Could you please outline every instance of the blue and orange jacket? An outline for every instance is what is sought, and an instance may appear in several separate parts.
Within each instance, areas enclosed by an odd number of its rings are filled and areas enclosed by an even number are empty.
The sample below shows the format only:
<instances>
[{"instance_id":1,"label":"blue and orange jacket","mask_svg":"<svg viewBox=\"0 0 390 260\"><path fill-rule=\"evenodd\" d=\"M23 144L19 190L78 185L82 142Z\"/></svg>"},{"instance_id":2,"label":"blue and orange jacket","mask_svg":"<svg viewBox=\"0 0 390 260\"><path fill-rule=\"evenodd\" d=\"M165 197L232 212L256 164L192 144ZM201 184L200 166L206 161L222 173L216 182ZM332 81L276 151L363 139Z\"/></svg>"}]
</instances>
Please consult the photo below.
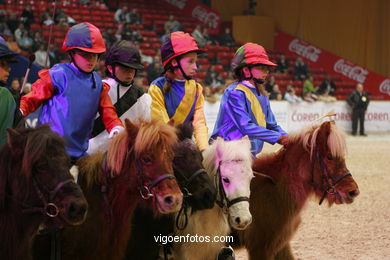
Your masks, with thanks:
<instances>
[{"instance_id":1,"label":"blue and orange jacket","mask_svg":"<svg viewBox=\"0 0 390 260\"><path fill-rule=\"evenodd\" d=\"M262 151L264 141L273 144L277 142L281 135L288 135L277 123L274 115L271 109L268 97L263 95L257 95L256 91L254 86L249 85L249 82L234 82L225 90L223 94L217 119L211 138L214 139L219 136L226 140L235 140L247 135L251 141L252 149L252 154L255 155Z\"/></svg>"},{"instance_id":2,"label":"blue and orange jacket","mask_svg":"<svg viewBox=\"0 0 390 260\"><path fill-rule=\"evenodd\" d=\"M160 119L167 123L171 118L176 126L185 122L192 122L194 128L194 132L196 143L200 150L205 149L208 145L208 130L206 124L204 113L204 97L202 93L202 86L194 80L175 80L171 82L171 87L169 91L164 91L164 86L168 79L165 77L160 77L152 82L148 92L152 96L151 117L154 118Z\"/></svg>"},{"instance_id":3,"label":"blue and orange jacket","mask_svg":"<svg viewBox=\"0 0 390 260\"><path fill-rule=\"evenodd\" d=\"M90 137L96 113L99 112L101 116L106 129L109 133L116 126L123 126L115 111L108 94L109 86L103 84L99 75L95 72L89 73L85 73L78 70L73 63L62 63L54 66L48 70L44 69L39 72L40 77L32 86L32 91L21 99L20 106L24 117L34 111L42 104L42 111L38 120L38 124L49 123L53 131L59 133L66 141L66 148L70 156L77 158L84 156L88 147L88 141Z\"/></svg>"}]
</instances>

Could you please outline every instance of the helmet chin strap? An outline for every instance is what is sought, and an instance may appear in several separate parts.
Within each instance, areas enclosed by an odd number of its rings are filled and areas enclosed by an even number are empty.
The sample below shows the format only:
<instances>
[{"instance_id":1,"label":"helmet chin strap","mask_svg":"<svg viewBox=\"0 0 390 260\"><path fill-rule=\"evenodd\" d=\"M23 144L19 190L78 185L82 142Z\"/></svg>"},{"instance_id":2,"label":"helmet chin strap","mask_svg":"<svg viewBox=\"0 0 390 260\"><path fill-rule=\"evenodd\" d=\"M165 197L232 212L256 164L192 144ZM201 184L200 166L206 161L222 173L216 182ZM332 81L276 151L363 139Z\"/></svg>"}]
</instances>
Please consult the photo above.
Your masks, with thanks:
<instances>
[{"instance_id":1,"label":"helmet chin strap","mask_svg":"<svg viewBox=\"0 0 390 260\"><path fill-rule=\"evenodd\" d=\"M184 78L184 79L188 80L192 80L193 78L187 75L184 71L180 63L180 59L177 59L177 64L179 65L175 66L172 65L172 68L175 69L179 68L179 69L181 72Z\"/></svg>"},{"instance_id":2,"label":"helmet chin strap","mask_svg":"<svg viewBox=\"0 0 390 260\"><path fill-rule=\"evenodd\" d=\"M121 86L127 87L132 86L134 82L134 78L136 77L137 71L138 70L135 70L135 74L134 75L133 80L129 81L131 82L126 82L119 80L115 74L115 66L116 68L115 64L113 65L112 66L112 71L113 69L112 75L115 80L119 83L120 83Z\"/></svg>"},{"instance_id":3,"label":"helmet chin strap","mask_svg":"<svg viewBox=\"0 0 390 260\"><path fill-rule=\"evenodd\" d=\"M259 85L261 85L265 83L265 80L264 79L260 79L254 78L250 67L248 67L250 75L249 77L244 77L245 80L253 80L254 84L255 82L255 87L257 95L260 96L261 94L259 89Z\"/></svg>"}]
</instances>

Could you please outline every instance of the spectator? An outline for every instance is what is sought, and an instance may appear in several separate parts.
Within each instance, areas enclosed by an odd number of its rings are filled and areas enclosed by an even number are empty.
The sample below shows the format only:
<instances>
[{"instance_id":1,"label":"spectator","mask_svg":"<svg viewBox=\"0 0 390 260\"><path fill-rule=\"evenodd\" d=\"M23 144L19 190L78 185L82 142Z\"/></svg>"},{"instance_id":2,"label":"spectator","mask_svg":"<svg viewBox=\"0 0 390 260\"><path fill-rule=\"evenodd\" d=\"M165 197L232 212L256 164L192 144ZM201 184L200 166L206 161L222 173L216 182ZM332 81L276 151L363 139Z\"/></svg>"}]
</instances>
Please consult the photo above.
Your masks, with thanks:
<instances>
[{"instance_id":1,"label":"spectator","mask_svg":"<svg viewBox=\"0 0 390 260\"><path fill-rule=\"evenodd\" d=\"M153 80L154 80L160 76L162 72L163 71L162 66L160 59L159 59L155 57L153 63L148 66L146 70L147 72L147 77L149 85Z\"/></svg>"},{"instance_id":2,"label":"spectator","mask_svg":"<svg viewBox=\"0 0 390 260\"><path fill-rule=\"evenodd\" d=\"M62 10L64 9L58 8L57 8L55 12L55 14L54 19L57 24L59 24L61 21L61 19L65 19L65 21L67 21L67 17L66 13Z\"/></svg>"},{"instance_id":3,"label":"spectator","mask_svg":"<svg viewBox=\"0 0 390 260\"><path fill-rule=\"evenodd\" d=\"M312 98L315 100L318 98L316 94L318 90L318 87L315 86L313 82L313 76L311 75L309 75L307 79L304 81L303 88L303 93L306 97L306 93L307 94ZM310 95L308 94L309 92L310 94Z\"/></svg>"},{"instance_id":4,"label":"spectator","mask_svg":"<svg viewBox=\"0 0 390 260\"><path fill-rule=\"evenodd\" d=\"M126 15L128 10L127 6L122 6L124 7L120 8L115 12L114 19L117 23L126 22Z\"/></svg>"},{"instance_id":5,"label":"spectator","mask_svg":"<svg viewBox=\"0 0 390 260\"><path fill-rule=\"evenodd\" d=\"M50 14L43 13L41 17L42 17L42 24L48 26L52 25L53 23L54 25L54 21L52 19Z\"/></svg>"},{"instance_id":6,"label":"spectator","mask_svg":"<svg viewBox=\"0 0 390 260\"><path fill-rule=\"evenodd\" d=\"M139 44L139 43L143 42L143 38L140 32L138 31L140 30L133 30L133 31L130 37L131 41L135 43L135 44Z\"/></svg>"},{"instance_id":7,"label":"spectator","mask_svg":"<svg viewBox=\"0 0 390 260\"><path fill-rule=\"evenodd\" d=\"M274 84L272 88L272 92L271 90L269 97L269 100L277 100L279 101L283 99L283 96L279 88L279 85L278 84Z\"/></svg>"},{"instance_id":8,"label":"spectator","mask_svg":"<svg viewBox=\"0 0 390 260\"><path fill-rule=\"evenodd\" d=\"M8 37L11 35L12 35L12 33L8 26L6 22L1 22L0 25L0 35Z\"/></svg>"},{"instance_id":9,"label":"spectator","mask_svg":"<svg viewBox=\"0 0 390 260\"><path fill-rule=\"evenodd\" d=\"M296 80L300 80L304 81L307 77L308 73L307 64L303 61L301 57L298 57L294 65L294 75Z\"/></svg>"},{"instance_id":10,"label":"spectator","mask_svg":"<svg viewBox=\"0 0 390 260\"><path fill-rule=\"evenodd\" d=\"M221 46L227 46L232 47L230 46L235 46L235 41L232 35L229 27L226 27L224 32L219 38L219 42Z\"/></svg>"},{"instance_id":11,"label":"spectator","mask_svg":"<svg viewBox=\"0 0 390 260\"><path fill-rule=\"evenodd\" d=\"M289 63L284 54L281 54L279 59L277 61L277 68L276 66L275 72L279 72L285 74L287 74L289 71Z\"/></svg>"},{"instance_id":12,"label":"spectator","mask_svg":"<svg viewBox=\"0 0 390 260\"><path fill-rule=\"evenodd\" d=\"M210 87L206 86L204 88L204 92L205 104L205 106L207 102L210 103L214 103L218 101L218 98L215 96Z\"/></svg>"},{"instance_id":13,"label":"spectator","mask_svg":"<svg viewBox=\"0 0 390 260\"><path fill-rule=\"evenodd\" d=\"M103 37L106 43L106 45L108 48L114 44L117 40L117 38L114 32L112 27L108 27L104 32L103 30Z\"/></svg>"},{"instance_id":14,"label":"spectator","mask_svg":"<svg viewBox=\"0 0 390 260\"><path fill-rule=\"evenodd\" d=\"M272 75L271 75L265 85L265 90L269 93L271 93L274 85L276 84L275 79L276 78Z\"/></svg>"},{"instance_id":15,"label":"spectator","mask_svg":"<svg viewBox=\"0 0 390 260\"><path fill-rule=\"evenodd\" d=\"M20 41L23 35L23 33L25 30L24 26L21 22L18 27L14 32L14 34L16 42Z\"/></svg>"},{"instance_id":16,"label":"spectator","mask_svg":"<svg viewBox=\"0 0 390 260\"><path fill-rule=\"evenodd\" d=\"M325 94L329 95L330 96L334 96L336 88L336 86L333 81L331 76L328 75L324 80L319 89L318 93L322 95Z\"/></svg>"},{"instance_id":17,"label":"spectator","mask_svg":"<svg viewBox=\"0 0 390 260\"><path fill-rule=\"evenodd\" d=\"M225 84L225 82L224 80L219 73L215 71L214 66L211 66L209 70L207 72L205 79L205 84L211 88L211 89L215 89Z\"/></svg>"},{"instance_id":18,"label":"spectator","mask_svg":"<svg viewBox=\"0 0 390 260\"><path fill-rule=\"evenodd\" d=\"M203 35L201 31L201 26L199 25L197 25L193 31L191 35L194 37L199 47L202 48L206 45L207 41L207 40Z\"/></svg>"},{"instance_id":19,"label":"spectator","mask_svg":"<svg viewBox=\"0 0 390 260\"><path fill-rule=\"evenodd\" d=\"M45 44L45 41L42 36L40 31L36 31L34 35L34 40L33 38L34 44L34 48L33 46L34 51L38 50L41 45Z\"/></svg>"},{"instance_id":20,"label":"spectator","mask_svg":"<svg viewBox=\"0 0 390 260\"><path fill-rule=\"evenodd\" d=\"M170 15L169 18L169 20L165 22L164 27L166 33L167 31L171 33L177 31L181 29L181 24L175 19L173 15Z\"/></svg>"},{"instance_id":21,"label":"spectator","mask_svg":"<svg viewBox=\"0 0 390 260\"><path fill-rule=\"evenodd\" d=\"M18 18L16 13L12 12L11 11L10 16L6 22L8 26L12 33L16 32L15 31L19 26L20 22Z\"/></svg>"},{"instance_id":22,"label":"spectator","mask_svg":"<svg viewBox=\"0 0 390 260\"><path fill-rule=\"evenodd\" d=\"M308 93L303 93L303 100L307 102L312 103L316 101L316 99L314 99L311 92L306 92Z\"/></svg>"},{"instance_id":23,"label":"spectator","mask_svg":"<svg viewBox=\"0 0 390 260\"><path fill-rule=\"evenodd\" d=\"M59 55L58 50L56 46L57 45L51 44L50 43L48 50L48 55L50 60L50 64L54 65L60 62L60 53Z\"/></svg>"},{"instance_id":24,"label":"spectator","mask_svg":"<svg viewBox=\"0 0 390 260\"><path fill-rule=\"evenodd\" d=\"M126 23L124 27L121 32L121 40L133 41L132 40L132 35L133 31L131 27L131 24Z\"/></svg>"},{"instance_id":25,"label":"spectator","mask_svg":"<svg viewBox=\"0 0 390 260\"><path fill-rule=\"evenodd\" d=\"M27 4L23 10L21 16L21 20L26 28L28 31L29 29L31 24L34 23L34 13L30 4Z\"/></svg>"},{"instance_id":26,"label":"spectator","mask_svg":"<svg viewBox=\"0 0 390 260\"><path fill-rule=\"evenodd\" d=\"M32 52L33 50L33 46L34 42L32 38L30 37L29 32L25 30L24 32L23 30L23 35L21 39L18 41L17 42L22 50L29 52Z\"/></svg>"},{"instance_id":27,"label":"spectator","mask_svg":"<svg viewBox=\"0 0 390 260\"><path fill-rule=\"evenodd\" d=\"M7 41L6 41L9 48L11 50L17 53L20 53L21 51L21 50L18 45L16 41L15 40L14 34L13 36L12 34L8 37Z\"/></svg>"},{"instance_id":28,"label":"spectator","mask_svg":"<svg viewBox=\"0 0 390 260\"><path fill-rule=\"evenodd\" d=\"M351 93L347 100L347 103L351 106L352 110L352 135L356 135L357 133L358 125L358 121L360 124L360 135L362 136L366 136L365 132L364 125L365 116L369 102L369 98L367 93L364 90L364 86L360 83L359 82L356 86L356 90Z\"/></svg>"},{"instance_id":29,"label":"spectator","mask_svg":"<svg viewBox=\"0 0 390 260\"><path fill-rule=\"evenodd\" d=\"M127 13L125 18L127 23L134 24L142 24L142 22L141 18L139 14L135 8L134 8L129 12Z\"/></svg>"},{"instance_id":30,"label":"spectator","mask_svg":"<svg viewBox=\"0 0 390 260\"><path fill-rule=\"evenodd\" d=\"M168 38L169 40L170 33L172 33L168 30L165 30L165 33L161 36L161 40L163 44Z\"/></svg>"},{"instance_id":31,"label":"spectator","mask_svg":"<svg viewBox=\"0 0 390 260\"><path fill-rule=\"evenodd\" d=\"M48 17L46 16L51 17L51 12L49 7L47 8L42 12L40 16L41 21L42 25L44 22L47 18Z\"/></svg>"},{"instance_id":32,"label":"spectator","mask_svg":"<svg viewBox=\"0 0 390 260\"><path fill-rule=\"evenodd\" d=\"M45 66L46 64L45 65L47 55L48 55L45 49L45 45L41 44L43 45L40 45L38 50L35 53L35 58L36 56L35 63L36 63L41 66L45 68L46 67L51 67L50 66L50 60L48 60L48 62L47 66Z\"/></svg>"},{"instance_id":33,"label":"spectator","mask_svg":"<svg viewBox=\"0 0 390 260\"><path fill-rule=\"evenodd\" d=\"M294 85L288 84L286 88L287 90L284 96L284 99L288 101L289 103L293 104L297 104L303 101L302 100L302 99L295 94L295 90L293 86Z\"/></svg>"},{"instance_id":34,"label":"spectator","mask_svg":"<svg viewBox=\"0 0 390 260\"><path fill-rule=\"evenodd\" d=\"M15 102L18 103L20 98L20 89L21 85L18 79L17 78L13 78L11 82L11 86L9 90L10 90L11 93L14 98Z\"/></svg>"}]
</instances>

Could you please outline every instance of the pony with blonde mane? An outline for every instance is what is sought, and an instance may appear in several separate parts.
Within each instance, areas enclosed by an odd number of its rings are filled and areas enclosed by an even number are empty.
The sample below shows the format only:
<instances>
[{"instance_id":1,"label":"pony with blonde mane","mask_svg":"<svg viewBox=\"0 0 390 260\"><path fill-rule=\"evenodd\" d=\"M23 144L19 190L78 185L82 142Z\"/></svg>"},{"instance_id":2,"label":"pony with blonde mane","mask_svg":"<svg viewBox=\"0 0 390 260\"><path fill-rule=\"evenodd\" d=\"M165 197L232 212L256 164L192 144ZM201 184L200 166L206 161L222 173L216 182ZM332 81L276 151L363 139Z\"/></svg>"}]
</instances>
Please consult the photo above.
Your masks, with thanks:
<instances>
[{"instance_id":1,"label":"pony with blonde mane","mask_svg":"<svg viewBox=\"0 0 390 260\"><path fill-rule=\"evenodd\" d=\"M176 230L174 234L186 237L189 235L194 236L196 235L205 237L226 236L231 232L230 226L239 230L245 229L251 222L252 217L249 210L250 183L253 176L251 165L252 165L251 145L248 137L242 139L233 141L225 141L219 138L203 152L204 159L203 163L209 175L210 179L214 180L214 184L217 190L217 200L212 209L199 210L189 216L187 227L183 230ZM198 241L195 243L181 241L173 244L173 252L175 259L184 259L189 260L194 259L215 260L221 250L227 244L224 242Z\"/></svg>"},{"instance_id":2,"label":"pony with blonde mane","mask_svg":"<svg viewBox=\"0 0 390 260\"><path fill-rule=\"evenodd\" d=\"M332 204L351 203L359 193L358 187L345 163L346 145L344 133L336 127L334 121L329 121L313 126L290 136L290 141L286 148L272 154L261 156L254 161L253 170L260 173L256 175L251 184L250 209L254 220L248 229L239 232L241 243L247 248L250 259L272 260L277 259L294 259L289 243L300 223L300 213L310 195L314 195L319 200L320 204L326 199L330 207Z\"/></svg>"},{"instance_id":3,"label":"pony with blonde mane","mask_svg":"<svg viewBox=\"0 0 390 260\"><path fill-rule=\"evenodd\" d=\"M108 151L104 154L100 153L81 159L77 163L79 167L80 184L89 203L89 209L86 222L77 228L67 228L62 231L61 242L61 259L123 259L127 243L131 234L131 221L134 210L142 199L150 199L154 201L150 204L153 211L165 214L176 212L180 209L182 201L182 194L174 176L172 167L173 149L177 142L177 138L174 127L155 120L150 122L142 121L135 124L125 119L126 130L115 137L109 145ZM36 259L48 259L48 249L50 249L50 241L41 238L36 240L34 255Z\"/></svg>"}]
</instances>

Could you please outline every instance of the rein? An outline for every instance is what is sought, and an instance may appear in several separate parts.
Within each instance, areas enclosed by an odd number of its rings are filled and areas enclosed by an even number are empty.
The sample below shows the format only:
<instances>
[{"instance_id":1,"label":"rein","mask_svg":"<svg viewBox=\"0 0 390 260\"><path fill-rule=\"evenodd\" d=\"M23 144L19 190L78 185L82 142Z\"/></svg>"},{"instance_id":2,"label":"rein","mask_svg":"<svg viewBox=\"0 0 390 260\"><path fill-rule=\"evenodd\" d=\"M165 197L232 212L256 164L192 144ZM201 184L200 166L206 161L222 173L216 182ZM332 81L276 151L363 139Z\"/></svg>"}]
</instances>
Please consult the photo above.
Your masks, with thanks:
<instances>
[{"instance_id":1,"label":"rein","mask_svg":"<svg viewBox=\"0 0 390 260\"><path fill-rule=\"evenodd\" d=\"M217 199L216 202L219 207L224 210L224 211L227 215L227 210L233 205L237 203L245 201L249 202L249 197L245 196L242 196L229 200L227 196L223 185L221 175L220 168L223 162L221 161L219 164L217 171L215 175L215 184L217 188L217 192L218 192L220 196L220 200Z\"/></svg>"}]
</instances>

